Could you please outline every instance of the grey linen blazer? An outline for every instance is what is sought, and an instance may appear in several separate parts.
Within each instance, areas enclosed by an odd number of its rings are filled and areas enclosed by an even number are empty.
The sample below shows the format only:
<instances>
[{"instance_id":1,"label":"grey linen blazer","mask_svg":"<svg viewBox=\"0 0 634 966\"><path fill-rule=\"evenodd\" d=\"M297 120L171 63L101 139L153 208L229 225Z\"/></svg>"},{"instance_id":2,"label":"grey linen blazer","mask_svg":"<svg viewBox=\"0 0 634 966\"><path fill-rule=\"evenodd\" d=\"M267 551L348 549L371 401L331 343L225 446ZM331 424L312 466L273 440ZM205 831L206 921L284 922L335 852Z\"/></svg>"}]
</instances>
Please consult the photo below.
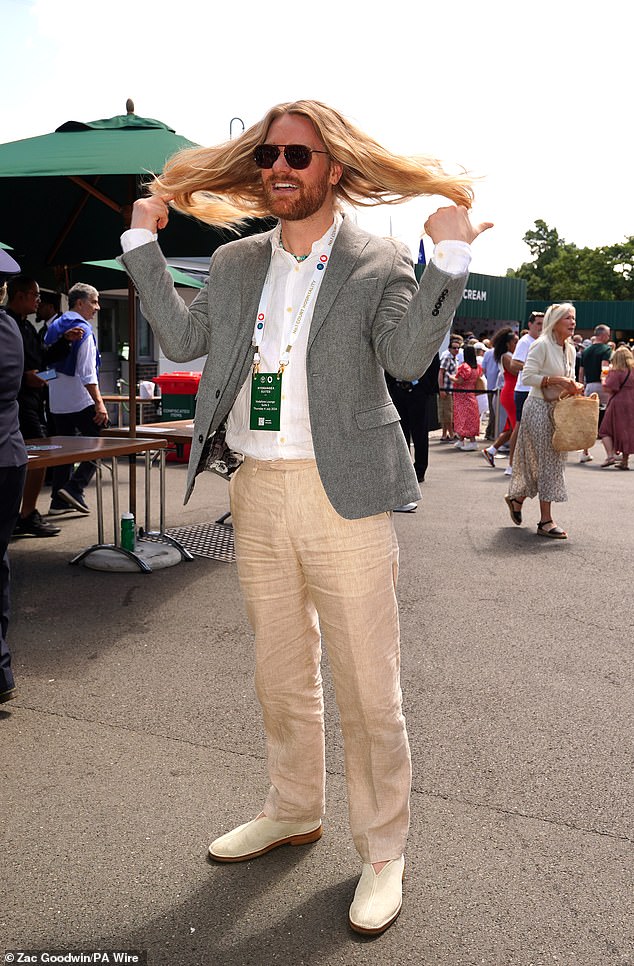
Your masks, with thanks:
<instances>
[{"instance_id":1,"label":"grey linen blazer","mask_svg":"<svg viewBox=\"0 0 634 966\"><path fill-rule=\"evenodd\" d=\"M326 493L334 509L344 518L353 519L376 514L420 498L420 492L397 412L387 391L384 370L399 380L411 381L423 375L445 336L463 292L466 276L450 276L429 263L418 287L409 253L401 243L371 235L344 217L315 306L309 334L306 361L310 420L317 466ZM253 365L252 335L261 292L271 256L270 231L222 245L212 256L208 282L188 309L176 292L158 244L152 241L120 257L140 296L143 310L166 356L174 362L186 362L207 354L198 394L185 500L189 499L197 473L204 468L209 439L226 417Z\"/></svg>"}]
</instances>

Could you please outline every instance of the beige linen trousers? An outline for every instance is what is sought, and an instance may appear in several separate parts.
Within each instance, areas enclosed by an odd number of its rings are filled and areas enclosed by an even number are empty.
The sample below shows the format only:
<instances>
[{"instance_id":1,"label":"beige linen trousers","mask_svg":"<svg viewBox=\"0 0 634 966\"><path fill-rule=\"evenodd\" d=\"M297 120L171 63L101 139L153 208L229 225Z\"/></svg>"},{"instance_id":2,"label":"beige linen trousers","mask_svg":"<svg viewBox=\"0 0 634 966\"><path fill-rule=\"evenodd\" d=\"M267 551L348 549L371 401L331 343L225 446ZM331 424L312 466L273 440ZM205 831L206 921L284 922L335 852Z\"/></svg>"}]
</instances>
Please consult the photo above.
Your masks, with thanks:
<instances>
[{"instance_id":1,"label":"beige linen trousers","mask_svg":"<svg viewBox=\"0 0 634 966\"><path fill-rule=\"evenodd\" d=\"M263 809L265 816L278 821L318 820L325 812L325 758L324 707L320 666L322 638L328 652L343 735L350 824L355 845L364 863L397 858L404 852L409 823L411 763L400 688L399 624L395 590L398 570L398 548L390 512L348 521L335 512L326 496L314 460L258 461L247 458L230 482L230 492L239 578L256 641L256 690L262 708L267 741L267 759L271 786Z\"/></svg>"}]
</instances>

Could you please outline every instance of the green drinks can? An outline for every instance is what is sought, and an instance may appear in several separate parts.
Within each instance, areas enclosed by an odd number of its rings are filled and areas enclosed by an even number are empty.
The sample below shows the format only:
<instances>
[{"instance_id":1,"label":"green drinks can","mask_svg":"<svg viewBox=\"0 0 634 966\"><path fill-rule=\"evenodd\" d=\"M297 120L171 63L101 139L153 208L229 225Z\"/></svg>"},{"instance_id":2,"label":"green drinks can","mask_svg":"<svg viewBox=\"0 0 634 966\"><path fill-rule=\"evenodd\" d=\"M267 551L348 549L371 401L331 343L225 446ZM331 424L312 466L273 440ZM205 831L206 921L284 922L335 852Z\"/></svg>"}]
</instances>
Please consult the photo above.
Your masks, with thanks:
<instances>
[{"instance_id":1,"label":"green drinks can","mask_svg":"<svg viewBox=\"0 0 634 966\"><path fill-rule=\"evenodd\" d=\"M131 513L123 513L121 520L121 547L126 550L131 551L135 551L135 524L134 515Z\"/></svg>"}]
</instances>

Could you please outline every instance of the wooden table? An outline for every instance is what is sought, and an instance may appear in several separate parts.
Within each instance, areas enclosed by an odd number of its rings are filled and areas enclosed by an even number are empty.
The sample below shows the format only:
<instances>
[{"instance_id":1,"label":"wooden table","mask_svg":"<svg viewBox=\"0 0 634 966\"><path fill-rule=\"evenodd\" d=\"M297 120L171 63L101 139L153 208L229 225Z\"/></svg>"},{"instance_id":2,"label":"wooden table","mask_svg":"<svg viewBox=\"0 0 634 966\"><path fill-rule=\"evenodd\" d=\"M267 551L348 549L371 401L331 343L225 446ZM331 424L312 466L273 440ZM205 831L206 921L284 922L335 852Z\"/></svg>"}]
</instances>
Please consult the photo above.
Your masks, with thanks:
<instances>
[{"instance_id":1,"label":"wooden table","mask_svg":"<svg viewBox=\"0 0 634 966\"><path fill-rule=\"evenodd\" d=\"M113 404L117 406L117 427L123 427L123 410L125 405L129 403L129 396L117 394L102 394L103 401L107 404ZM159 396L150 398L138 396L135 399L137 411L137 417L142 423L143 419L143 406L155 406L160 400Z\"/></svg>"},{"instance_id":2,"label":"wooden table","mask_svg":"<svg viewBox=\"0 0 634 966\"><path fill-rule=\"evenodd\" d=\"M191 559L191 555L175 541L165 533L165 450L167 443L162 437L107 437L55 436L46 438L26 440L28 466L36 466L44 468L84 461L94 461L96 465L97 517L98 542L74 557L70 562L77 563L96 550L105 548L113 549L134 559L142 571L151 573L151 568L134 552L125 550L120 546L119 515L119 486L117 458L145 453L145 535L156 537L177 547L184 559ZM104 543L103 496L102 483L102 463L105 459L111 462L112 475L113 521L114 539L112 544ZM160 453L159 531L151 531L151 454L154 450Z\"/></svg>"},{"instance_id":3,"label":"wooden table","mask_svg":"<svg viewBox=\"0 0 634 966\"><path fill-rule=\"evenodd\" d=\"M136 425L136 431L141 437L165 439L168 443L173 441L178 456L182 455L183 446L192 442L194 429L193 419L186 419ZM129 434L130 427L110 427L102 431L102 436L114 436L121 437Z\"/></svg>"}]
</instances>

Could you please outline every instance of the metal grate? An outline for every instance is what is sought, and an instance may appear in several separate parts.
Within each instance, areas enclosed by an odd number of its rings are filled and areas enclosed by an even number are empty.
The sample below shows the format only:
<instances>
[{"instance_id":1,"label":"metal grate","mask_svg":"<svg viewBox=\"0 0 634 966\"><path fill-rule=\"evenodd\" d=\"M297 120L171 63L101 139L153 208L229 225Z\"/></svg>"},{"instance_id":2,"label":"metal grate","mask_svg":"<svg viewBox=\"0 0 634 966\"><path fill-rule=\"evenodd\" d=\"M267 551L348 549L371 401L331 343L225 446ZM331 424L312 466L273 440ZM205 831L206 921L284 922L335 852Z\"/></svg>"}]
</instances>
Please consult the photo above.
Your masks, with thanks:
<instances>
[{"instance_id":1,"label":"metal grate","mask_svg":"<svg viewBox=\"0 0 634 966\"><path fill-rule=\"evenodd\" d=\"M167 528L166 533L178 542L193 555L221 561L230 562L235 561L235 554L233 528L230 524L209 523L205 524L194 524L182 527Z\"/></svg>"}]
</instances>

